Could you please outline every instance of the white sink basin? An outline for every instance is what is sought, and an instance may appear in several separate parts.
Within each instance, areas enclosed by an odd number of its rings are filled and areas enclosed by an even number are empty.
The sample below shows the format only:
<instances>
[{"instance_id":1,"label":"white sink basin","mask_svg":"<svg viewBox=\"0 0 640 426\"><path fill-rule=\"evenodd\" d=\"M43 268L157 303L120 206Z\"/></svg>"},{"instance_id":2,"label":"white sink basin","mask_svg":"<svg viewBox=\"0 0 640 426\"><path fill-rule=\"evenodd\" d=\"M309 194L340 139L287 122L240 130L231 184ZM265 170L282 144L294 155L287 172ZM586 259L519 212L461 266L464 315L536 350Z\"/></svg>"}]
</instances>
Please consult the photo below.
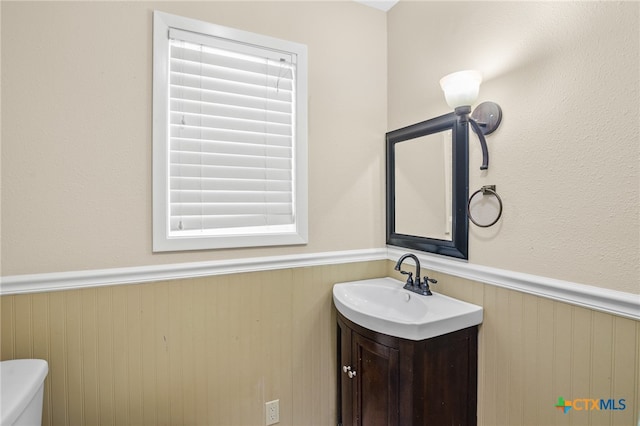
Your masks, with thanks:
<instances>
[{"instance_id":1,"label":"white sink basin","mask_svg":"<svg viewBox=\"0 0 640 426\"><path fill-rule=\"evenodd\" d=\"M335 284L333 288L333 299L338 311L348 319L365 328L392 336L413 340L423 340L466 328L481 323L483 318L483 308L478 306L436 293L431 296L424 296L402 289L404 283L392 278L373 279Z\"/></svg>"}]
</instances>

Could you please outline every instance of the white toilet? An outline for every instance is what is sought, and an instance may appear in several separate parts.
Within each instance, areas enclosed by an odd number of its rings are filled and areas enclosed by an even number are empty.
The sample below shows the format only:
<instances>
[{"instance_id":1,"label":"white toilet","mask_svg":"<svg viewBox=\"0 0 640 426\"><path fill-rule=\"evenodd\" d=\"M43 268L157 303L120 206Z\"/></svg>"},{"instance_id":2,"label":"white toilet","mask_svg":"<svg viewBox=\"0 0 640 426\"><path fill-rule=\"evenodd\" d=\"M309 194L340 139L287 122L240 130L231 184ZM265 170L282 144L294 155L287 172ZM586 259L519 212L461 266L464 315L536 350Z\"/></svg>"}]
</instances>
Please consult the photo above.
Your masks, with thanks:
<instances>
[{"instance_id":1,"label":"white toilet","mask_svg":"<svg viewBox=\"0 0 640 426\"><path fill-rule=\"evenodd\" d=\"M0 362L0 426L32 426L41 425L42 417L44 382L48 372L48 365L45 360L35 359L20 359Z\"/></svg>"}]
</instances>

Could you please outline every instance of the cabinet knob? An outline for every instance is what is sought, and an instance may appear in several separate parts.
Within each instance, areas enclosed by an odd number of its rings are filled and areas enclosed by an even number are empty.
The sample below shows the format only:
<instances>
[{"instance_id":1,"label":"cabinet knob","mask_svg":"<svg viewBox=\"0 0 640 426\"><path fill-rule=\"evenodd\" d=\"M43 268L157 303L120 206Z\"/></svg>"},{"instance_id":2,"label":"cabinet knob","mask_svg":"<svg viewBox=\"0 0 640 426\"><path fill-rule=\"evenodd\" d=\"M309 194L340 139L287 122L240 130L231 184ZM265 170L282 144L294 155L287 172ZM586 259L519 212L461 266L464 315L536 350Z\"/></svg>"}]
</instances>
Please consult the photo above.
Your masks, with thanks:
<instances>
[{"instance_id":1,"label":"cabinet knob","mask_svg":"<svg viewBox=\"0 0 640 426\"><path fill-rule=\"evenodd\" d=\"M344 366L342 367L343 371L344 372L346 373L351 370L351 367L349 366Z\"/></svg>"},{"instance_id":2,"label":"cabinet knob","mask_svg":"<svg viewBox=\"0 0 640 426\"><path fill-rule=\"evenodd\" d=\"M355 370L353 371L349 371L348 373L348 377L351 378L352 378L356 376L356 372Z\"/></svg>"}]
</instances>

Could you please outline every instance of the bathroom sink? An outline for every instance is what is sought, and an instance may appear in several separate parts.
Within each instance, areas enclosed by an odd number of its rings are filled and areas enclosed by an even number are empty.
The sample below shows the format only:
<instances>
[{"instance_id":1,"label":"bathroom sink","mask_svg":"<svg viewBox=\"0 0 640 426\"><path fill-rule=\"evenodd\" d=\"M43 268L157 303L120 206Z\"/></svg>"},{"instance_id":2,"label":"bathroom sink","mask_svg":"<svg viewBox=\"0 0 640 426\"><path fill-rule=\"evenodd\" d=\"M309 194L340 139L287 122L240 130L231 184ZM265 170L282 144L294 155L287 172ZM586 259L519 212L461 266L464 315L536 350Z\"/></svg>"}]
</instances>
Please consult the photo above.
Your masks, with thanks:
<instances>
[{"instance_id":1,"label":"bathroom sink","mask_svg":"<svg viewBox=\"0 0 640 426\"><path fill-rule=\"evenodd\" d=\"M481 323L483 318L483 308L478 306L436 293L431 296L423 296L403 289L404 283L389 277L334 284L333 290L333 300L338 311L348 319L365 328L392 336L413 340L423 340L463 329Z\"/></svg>"}]
</instances>

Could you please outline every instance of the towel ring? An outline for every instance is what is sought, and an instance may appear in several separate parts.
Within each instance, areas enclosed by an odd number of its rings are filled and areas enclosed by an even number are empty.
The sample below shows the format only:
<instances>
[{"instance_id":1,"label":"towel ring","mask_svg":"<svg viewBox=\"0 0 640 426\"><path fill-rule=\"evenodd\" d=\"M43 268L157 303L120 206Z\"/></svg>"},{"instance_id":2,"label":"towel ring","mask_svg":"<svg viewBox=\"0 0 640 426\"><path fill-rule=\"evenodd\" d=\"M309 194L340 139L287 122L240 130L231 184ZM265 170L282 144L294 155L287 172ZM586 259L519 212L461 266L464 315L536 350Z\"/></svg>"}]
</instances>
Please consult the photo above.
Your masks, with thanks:
<instances>
[{"instance_id":1,"label":"towel ring","mask_svg":"<svg viewBox=\"0 0 640 426\"><path fill-rule=\"evenodd\" d=\"M496 186L494 185L487 185L473 193L469 199L467 207L468 218L477 226L485 228L493 226L500 218L502 214L503 208L502 201L499 195L495 192ZM496 217L493 221L488 224L482 224L477 222L473 217L471 213L471 202L474 197L480 193L484 196L485 195L493 195L498 201L499 205L499 209L498 213Z\"/></svg>"}]
</instances>

